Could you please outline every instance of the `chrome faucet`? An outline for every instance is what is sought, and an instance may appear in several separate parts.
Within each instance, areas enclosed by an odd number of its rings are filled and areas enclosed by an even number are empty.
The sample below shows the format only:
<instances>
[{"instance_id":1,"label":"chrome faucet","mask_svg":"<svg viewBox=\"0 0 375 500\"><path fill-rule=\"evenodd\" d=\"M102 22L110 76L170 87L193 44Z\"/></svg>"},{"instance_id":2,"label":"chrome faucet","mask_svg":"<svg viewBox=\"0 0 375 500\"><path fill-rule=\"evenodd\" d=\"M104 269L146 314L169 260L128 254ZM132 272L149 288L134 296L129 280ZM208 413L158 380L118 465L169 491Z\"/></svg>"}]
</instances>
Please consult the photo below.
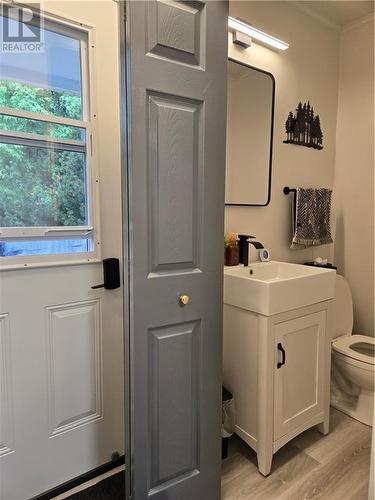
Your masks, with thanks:
<instances>
[{"instance_id":1,"label":"chrome faucet","mask_svg":"<svg viewBox=\"0 0 375 500\"><path fill-rule=\"evenodd\" d=\"M238 236L239 240L239 263L242 263L245 267L248 266L249 260L249 244L251 244L257 249L261 249L265 247L259 242L253 239L255 236L239 234Z\"/></svg>"}]
</instances>

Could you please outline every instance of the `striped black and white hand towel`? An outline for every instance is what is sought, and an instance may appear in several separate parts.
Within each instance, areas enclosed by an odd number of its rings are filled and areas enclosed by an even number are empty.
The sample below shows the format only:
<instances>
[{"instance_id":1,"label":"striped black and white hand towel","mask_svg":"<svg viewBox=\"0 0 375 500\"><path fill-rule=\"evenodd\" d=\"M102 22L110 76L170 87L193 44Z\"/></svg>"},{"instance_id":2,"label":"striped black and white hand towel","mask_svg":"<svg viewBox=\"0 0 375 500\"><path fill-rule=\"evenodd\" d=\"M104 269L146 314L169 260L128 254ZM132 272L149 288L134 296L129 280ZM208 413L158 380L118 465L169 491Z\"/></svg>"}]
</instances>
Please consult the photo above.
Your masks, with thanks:
<instances>
[{"instance_id":1,"label":"striped black and white hand towel","mask_svg":"<svg viewBox=\"0 0 375 500\"><path fill-rule=\"evenodd\" d=\"M294 233L291 248L295 249L328 244L333 242L331 234L330 223L331 201L332 190L324 188L297 188L296 193L296 198L294 206L293 221L293 225Z\"/></svg>"}]
</instances>

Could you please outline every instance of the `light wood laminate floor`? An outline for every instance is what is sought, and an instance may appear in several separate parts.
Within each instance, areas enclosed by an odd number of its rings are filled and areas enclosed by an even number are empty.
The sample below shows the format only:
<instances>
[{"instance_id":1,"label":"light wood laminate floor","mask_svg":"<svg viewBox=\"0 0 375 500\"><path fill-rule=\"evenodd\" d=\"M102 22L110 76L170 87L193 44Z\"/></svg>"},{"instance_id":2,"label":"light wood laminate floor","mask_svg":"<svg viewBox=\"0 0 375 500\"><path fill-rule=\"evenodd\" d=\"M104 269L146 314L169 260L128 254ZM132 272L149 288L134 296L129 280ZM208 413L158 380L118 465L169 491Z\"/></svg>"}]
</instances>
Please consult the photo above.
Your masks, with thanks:
<instances>
[{"instance_id":1,"label":"light wood laminate floor","mask_svg":"<svg viewBox=\"0 0 375 500\"><path fill-rule=\"evenodd\" d=\"M316 429L310 429L297 437L278 451L274 456L271 475L265 478L258 473L256 463L256 454L237 436L231 438L228 458L222 462L222 500L300 500L304 499L345 500L367 500L370 463L371 439L371 428L331 408L331 418L330 433L326 436L321 435Z\"/></svg>"}]
</instances>

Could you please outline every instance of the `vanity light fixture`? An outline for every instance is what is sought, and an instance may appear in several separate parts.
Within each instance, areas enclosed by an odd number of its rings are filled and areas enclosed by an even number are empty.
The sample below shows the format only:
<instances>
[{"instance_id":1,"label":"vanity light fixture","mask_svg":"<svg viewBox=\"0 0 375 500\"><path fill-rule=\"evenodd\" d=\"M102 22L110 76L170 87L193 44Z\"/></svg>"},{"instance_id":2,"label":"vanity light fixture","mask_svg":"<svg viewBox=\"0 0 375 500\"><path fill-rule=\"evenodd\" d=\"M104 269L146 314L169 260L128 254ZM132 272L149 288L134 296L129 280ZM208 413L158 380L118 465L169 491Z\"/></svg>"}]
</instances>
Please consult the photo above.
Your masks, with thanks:
<instances>
[{"instance_id":1,"label":"vanity light fixture","mask_svg":"<svg viewBox=\"0 0 375 500\"><path fill-rule=\"evenodd\" d=\"M228 25L229 29L235 32L239 32L244 34L251 38L260 42L281 50L285 50L289 48L289 44L280 40L257 29L238 19L232 17L228 17Z\"/></svg>"},{"instance_id":2,"label":"vanity light fixture","mask_svg":"<svg viewBox=\"0 0 375 500\"><path fill-rule=\"evenodd\" d=\"M235 44L239 45L245 49L250 47L252 43L252 38L245 34L241 32L236 30L237 31L233 31L233 36L232 40Z\"/></svg>"}]
</instances>

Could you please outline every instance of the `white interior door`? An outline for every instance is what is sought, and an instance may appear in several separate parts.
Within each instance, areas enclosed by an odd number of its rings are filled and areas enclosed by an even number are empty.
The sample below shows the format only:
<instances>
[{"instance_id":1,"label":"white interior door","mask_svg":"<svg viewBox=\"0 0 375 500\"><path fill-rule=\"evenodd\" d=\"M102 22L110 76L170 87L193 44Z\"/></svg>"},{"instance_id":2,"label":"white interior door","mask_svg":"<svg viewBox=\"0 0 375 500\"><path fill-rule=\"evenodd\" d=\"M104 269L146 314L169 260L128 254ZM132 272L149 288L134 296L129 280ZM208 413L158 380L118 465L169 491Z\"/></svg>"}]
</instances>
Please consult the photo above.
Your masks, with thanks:
<instances>
[{"instance_id":1,"label":"white interior door","mask_svg":"<svg viewBox=\"0 0 375 500\"><path fill-rule=\"evenodd\" d=\"M1 54L0 147L0 253L0 401L1 405L0 460L0 498L10 500L30 498L109 461L113 452L124 453L123 418L123 394L122 287L115 290L90 289L103 281L101 260L107 256L121 258L122 244L120 156L118 5L111 0L43 2L43 24L39 30L37 16L31 21L37 33L43 37L44 52L35 54ZM1 21L13 23L10 31L18 29L23 18L16 19L17 7L13 5L13 13L3 11Z\"/></svg>"},{"instance_id":2,"label":"white interior door","mask_svg":"<svg viewBox=\"0 0 375 500\"><path fill-rule=\"evenodd\" d=\"M275 350L280 358L274 370L274 441L323 412L324 396L324 357L325 341L326 311L321 311L275 325Z\"/></svg>"}]
</instances>

